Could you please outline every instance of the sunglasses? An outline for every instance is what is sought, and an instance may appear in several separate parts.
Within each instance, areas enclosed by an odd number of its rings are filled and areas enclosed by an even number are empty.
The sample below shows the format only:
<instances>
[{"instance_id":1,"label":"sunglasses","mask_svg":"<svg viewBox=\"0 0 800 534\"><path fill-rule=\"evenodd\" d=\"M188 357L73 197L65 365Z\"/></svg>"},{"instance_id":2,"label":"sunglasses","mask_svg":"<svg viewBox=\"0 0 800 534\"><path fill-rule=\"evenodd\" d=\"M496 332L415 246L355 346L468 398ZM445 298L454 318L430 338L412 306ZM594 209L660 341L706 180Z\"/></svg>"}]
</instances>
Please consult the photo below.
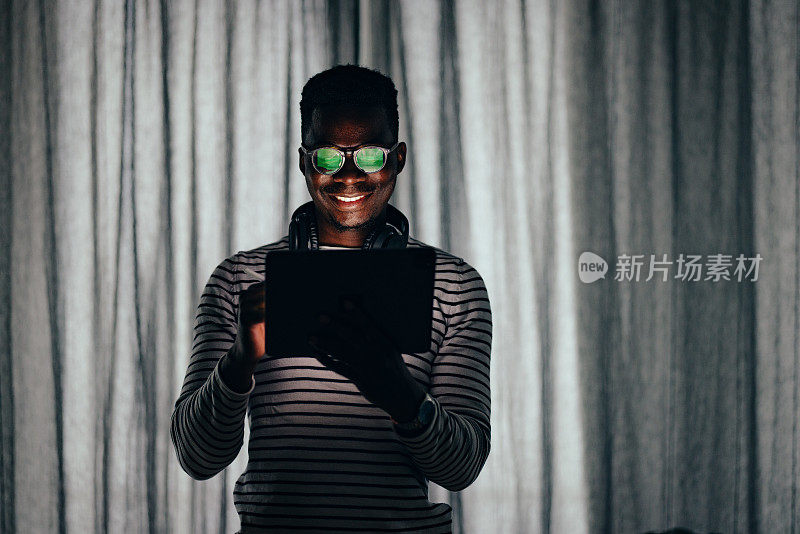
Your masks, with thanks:
<instances>
[{"instance_id":1,"label":"sunglasses","mask_svg":"<svg viewBox=\"0 0 800 534\"><path fill-rule=\"evenodd\" d=\"M339 171L344 164L346 155L352 155L356 167L366 173L374 173L382 170L388 159L388 155L399 145L399 141L389 148L377 146L366 146L355 149L341 150L334 147L322 147L310 150L301 145L301 149L306 155L310 154L314 169L321 174L330 175Z\"/></svg>"}]
</instances>

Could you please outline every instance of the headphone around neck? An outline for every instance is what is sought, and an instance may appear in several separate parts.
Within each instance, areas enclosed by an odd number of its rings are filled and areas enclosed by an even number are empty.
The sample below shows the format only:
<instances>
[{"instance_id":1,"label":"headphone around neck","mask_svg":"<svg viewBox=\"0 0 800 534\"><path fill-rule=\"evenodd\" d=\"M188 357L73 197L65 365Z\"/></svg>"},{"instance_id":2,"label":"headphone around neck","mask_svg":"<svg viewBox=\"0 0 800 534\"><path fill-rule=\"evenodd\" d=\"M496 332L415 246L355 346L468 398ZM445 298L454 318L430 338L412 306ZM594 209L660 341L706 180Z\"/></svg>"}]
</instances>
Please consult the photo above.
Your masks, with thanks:
<instances>
[{"instance_id":1,"label":"headphone around neck","mask_svg":"<svg viewBox=\"0 0 800 534\"><path fill-rule=\"evenodd\" d=\"M386 222L381 226L376 227L365 240L362 249L401 249L407 247L409 232L409 223L404 214L388 203L386 209ZM289 226L289 245L291 250L319 250L319 244L317 227L313 201L309 201L296 209L291 218Z\"/></svg>"}]
</instances>

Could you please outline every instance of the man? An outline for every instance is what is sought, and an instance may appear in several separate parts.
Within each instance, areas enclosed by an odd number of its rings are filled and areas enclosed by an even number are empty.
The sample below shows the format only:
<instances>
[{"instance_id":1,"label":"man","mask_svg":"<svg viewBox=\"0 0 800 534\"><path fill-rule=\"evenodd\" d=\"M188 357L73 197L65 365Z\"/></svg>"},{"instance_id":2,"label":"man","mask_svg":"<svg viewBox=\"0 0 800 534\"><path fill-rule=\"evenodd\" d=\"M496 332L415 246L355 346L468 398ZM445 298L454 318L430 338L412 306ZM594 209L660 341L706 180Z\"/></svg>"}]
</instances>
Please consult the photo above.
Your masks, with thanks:
<instances>
[{"instance_id":1,"label":"man","mask_svg":"<svg viewBox=\"0 0 800 534\"><path fill-rule=\"evenodd\" d=\"M451 532L451 508L446 504L428 502L428 479L452 491L460 491L473 482L483 466L490 450L490 409L489 364L492 326L489 300L482 277L465 261L437 248L431 349L421 354L401 354L375 327L357 303L344 303L343 308L319 317L319 326L309 342L320 351L314 356L270 357L264 341L264 284L252 274L262 275L267 252L289 248L340 249L375 246L377 236L395 246L428 247L399 229L405 218L388 203L406 159L406 144L398 141L397 91L390 79L375 71L347 64L312 76L303 89L301 104L302 143L298 160L313 202L307 204L305 220L297 210L288 235L274 243L230 256L216 268L202 294L194 327L194 344L186 376L172 416L171 435L181 465L190 476L203 481L220 472L236 458L243 443L245 413L249 414L250 430L248 467L235 483L234 498L243 532Z\"/></svg>"}]
</instances>

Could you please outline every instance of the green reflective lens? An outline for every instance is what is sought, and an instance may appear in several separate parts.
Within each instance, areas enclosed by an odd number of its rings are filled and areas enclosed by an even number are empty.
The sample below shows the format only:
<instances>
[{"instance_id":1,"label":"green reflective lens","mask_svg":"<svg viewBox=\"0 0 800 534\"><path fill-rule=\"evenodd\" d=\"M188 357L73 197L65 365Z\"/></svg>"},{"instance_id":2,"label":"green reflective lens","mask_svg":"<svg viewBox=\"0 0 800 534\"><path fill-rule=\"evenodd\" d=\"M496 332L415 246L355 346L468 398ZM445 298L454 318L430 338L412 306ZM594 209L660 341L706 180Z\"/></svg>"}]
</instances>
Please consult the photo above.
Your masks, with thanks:
<instances>
[{"instance_id":1,"label":"green reflective lens","mask_svg":"<svg viewBox=\"0 0 800 534\"><path fill-rule=\"evenodd\" d=\"M342 166L343 161L343 157L341 153L335 149L329 148L322 148L315 150L314 163L318 170L324 173L335 172Z\"/></svg>"},{"instance_id":2,"label":"green reflective lens","mask_svg":"<svg viewBox=\"0 0 800 534\"><path fill-rule=\"evenodd\" d=\"M333 174L343 167L344 163L345 153L335 148L329 147L325 148L319 148L311 151L312 159L314 166L318 172L325 174ZM384 166L386 162L386 154L384 148L372 146L367 146L356 150L353 154L355 165L364 172L371 173L380 171Z\"/></svg>"},{"instance_id":3,"label":"green reflective lens","mask_svg":"<svg viewBox=\"0 0 800 534\"><path fill-rule=\"evenodd\" d=\"M356 165L365 172L377 172L383 168L385 157L384 152L380 148L374 147L364 147L355 152Z\"/></svg>"}]
</instances>

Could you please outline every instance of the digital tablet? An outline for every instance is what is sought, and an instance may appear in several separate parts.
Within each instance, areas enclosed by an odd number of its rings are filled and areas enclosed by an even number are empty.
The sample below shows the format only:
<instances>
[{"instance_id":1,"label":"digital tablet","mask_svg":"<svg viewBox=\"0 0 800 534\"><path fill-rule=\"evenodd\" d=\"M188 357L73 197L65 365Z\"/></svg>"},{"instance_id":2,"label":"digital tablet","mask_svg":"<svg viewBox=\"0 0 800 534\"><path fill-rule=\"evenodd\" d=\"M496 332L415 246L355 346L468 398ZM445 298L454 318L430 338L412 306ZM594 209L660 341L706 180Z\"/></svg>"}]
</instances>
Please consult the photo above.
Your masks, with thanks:
<instances>
[{"instance_id":1,"label":"digital tablet","mask_svg":"<svg viewBox=\"0 0 800 534\"><path fill-rule=\"evenodd\" d=\"M313 355L315 351L307 343L308 334L317 329L317 314L339 312L342 297L354 298L402 353L427 352L430 348L432 323L435 252L431 247L402 249L271 251L266 255L265 290L265 331L266 353L271 356L294 356Z\"/></svg>"}]
</instances>

